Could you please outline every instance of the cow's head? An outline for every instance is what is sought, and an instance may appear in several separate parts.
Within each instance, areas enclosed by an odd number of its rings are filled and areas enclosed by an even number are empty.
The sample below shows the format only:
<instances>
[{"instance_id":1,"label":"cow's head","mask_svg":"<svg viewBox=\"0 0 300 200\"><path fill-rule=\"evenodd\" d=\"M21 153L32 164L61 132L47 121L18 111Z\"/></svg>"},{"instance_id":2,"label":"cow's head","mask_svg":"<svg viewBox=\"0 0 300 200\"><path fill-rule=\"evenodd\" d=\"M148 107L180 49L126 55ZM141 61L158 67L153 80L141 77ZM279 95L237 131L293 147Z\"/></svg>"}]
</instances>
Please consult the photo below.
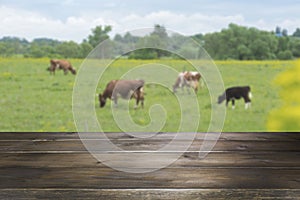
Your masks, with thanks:
<instances>
[{"instance_id":1,"label":"cow's head","mask_svg":"<svg viewBox=\"0 0 300 200\"><path fill-rule=\"evenodd\" d=\"M226 98L226 94L224 91L224 94L220 95L218 98L218 104L221 104Z\"/></svg>"},{"instance_id":2,"label":"cow's head","mask_svg":"<svg viewBox=\"0 0 300 200\"><path fill-rule=\"evenodd\" d=\"M106 102L106 98L104 98L102 94L98 94L100 95L97 97L99 97L99 101L100 105L101 108L105 106Z\"/></svg>"},{"instance_id":3,"label":"cow's head","mask_svg":"<svg viewBox=\"0 0 300 200\"><path fill-rule=\"evenodd\" d=\"M75 75L76 75L76 70L72 68L70 69L72 74Z\"/></svg>"},{"instance_id":4,"label":"cow's head","mask_svg":"<svg viewBox=\"0 0 300 200\"><path fill-rule=\"evenodd\" d=\"M219 96L218 99L218 104L222 103L222 96Z\"/></svg>"},{"instance_id":5,"label":"cow's head","mask_svg":"<svg viewBox=\"0 0 300 200\"><path fill-rule=\"evenodd\" d=\"M56 66L56 62L52 59L50 61L50 66Z\"/></svg>"}]
</instances>

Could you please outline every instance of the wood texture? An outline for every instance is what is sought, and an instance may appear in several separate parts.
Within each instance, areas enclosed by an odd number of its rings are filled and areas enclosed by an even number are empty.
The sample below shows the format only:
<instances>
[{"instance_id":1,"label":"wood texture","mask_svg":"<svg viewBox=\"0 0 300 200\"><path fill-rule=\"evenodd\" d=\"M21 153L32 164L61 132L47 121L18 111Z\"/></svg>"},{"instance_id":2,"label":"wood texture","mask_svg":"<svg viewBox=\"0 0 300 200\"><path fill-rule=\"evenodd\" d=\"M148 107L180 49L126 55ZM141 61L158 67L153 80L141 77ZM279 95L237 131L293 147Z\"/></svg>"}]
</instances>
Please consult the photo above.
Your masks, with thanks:
<instances>
[{"instance_id":1,"label":"wood texture","mask_svg":"<svg viewBox=\"0 0 300 200\"><path fill-rule=\"evenodd\" d=\"M0 138L0 199L134 199L300 199L300 133L222 133L212 151L203 160L198 157L199 151L205 137L205 133L198 133L189 149L181 154L179 159L165 168L148 173L128 173L111 169L93 157L86 149L77 133L1 133ZM179 152L175 150L167 152L155 152L169 143L175 134L171 133L160 133L154 137L143 139L134 138L123 133L108 133L107 136L116 146L129 152L150 152L162 155L167 158ZM105 138L99 138L97 133L85 133L85 139L91 142L96 154L105 154L112 158L120 152L106 151L97 151L97 145L103 143ZM160 160L154 160L149 157L144 157L142 161L145 168ZM175 143L179 148L187 141L183 139ZM120 162L126 164L126 160Z\"/></svg>"}]
</instances>

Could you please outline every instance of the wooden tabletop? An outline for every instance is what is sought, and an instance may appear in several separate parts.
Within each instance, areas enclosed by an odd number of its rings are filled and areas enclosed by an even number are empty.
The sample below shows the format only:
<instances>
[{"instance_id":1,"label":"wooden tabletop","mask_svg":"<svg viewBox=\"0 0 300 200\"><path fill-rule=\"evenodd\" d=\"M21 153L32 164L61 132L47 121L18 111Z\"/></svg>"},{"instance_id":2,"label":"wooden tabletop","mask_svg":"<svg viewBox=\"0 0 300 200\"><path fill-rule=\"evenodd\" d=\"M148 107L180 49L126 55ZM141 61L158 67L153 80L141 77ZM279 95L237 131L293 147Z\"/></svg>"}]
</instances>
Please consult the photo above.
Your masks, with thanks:
<instances>
[{"instance_id":1,"label":"wooden tabletop","mask_svg":"<svg viewBox=\"0 0 300 200\"><path fill-rule=\"evenodd\" d=\"M197 133L189 149L183 152L170 151L166 152L156 152L171 141L175 133L162 133L150 138L140 139L121 133L107 133L106 135L112 143L127 152L149 152L163 154L165 158L180 153L179 159L164 168L145 173L129 173L113 169L89 153L86 149L77 133L1 133L0 142L0 199L300 199L300 133L222 133L214 147L204 159L199 158L199 150L204 141L205 133ZM97 141L104 142L104 138L99 138L97 133L86 133L85 140L95 142L95 153L103 154L114 157L117 152L108 151L96 152ZM152 166L164 161L150 157L144 157L141 167ZM175 142L179 148L187 141L183 139ZM123 164L126 168L126 160L121 160Z\"/></svg>"}]
</instances>

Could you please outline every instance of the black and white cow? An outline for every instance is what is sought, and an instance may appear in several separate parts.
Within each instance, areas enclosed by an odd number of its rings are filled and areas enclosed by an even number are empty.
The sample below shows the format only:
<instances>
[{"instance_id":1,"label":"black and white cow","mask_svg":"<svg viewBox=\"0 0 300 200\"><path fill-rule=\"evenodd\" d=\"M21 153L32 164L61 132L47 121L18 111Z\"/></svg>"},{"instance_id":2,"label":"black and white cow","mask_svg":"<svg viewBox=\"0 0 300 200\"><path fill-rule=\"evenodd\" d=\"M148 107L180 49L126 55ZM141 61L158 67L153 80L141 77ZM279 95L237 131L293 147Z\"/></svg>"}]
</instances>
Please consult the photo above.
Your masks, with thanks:
<instances>
[{"instance_id":1,"label":"black and white cow","mask_svg":"<svg viewBox=\"0 0 300 200\"><path fill-rule=\"evenodd\" d=\"M228 106L228 102L231 101L232 103L232 109L236 108L235 107L235 100L238 99L243 98L245 102L245 109L248 109L251 105L251 100L252 96L250 86L236 86L238 87L233 87L227 88L225 92L218 98L218 103L221 104L225 99L226 101L226 106Z\"/></svg>"}]
</instances>

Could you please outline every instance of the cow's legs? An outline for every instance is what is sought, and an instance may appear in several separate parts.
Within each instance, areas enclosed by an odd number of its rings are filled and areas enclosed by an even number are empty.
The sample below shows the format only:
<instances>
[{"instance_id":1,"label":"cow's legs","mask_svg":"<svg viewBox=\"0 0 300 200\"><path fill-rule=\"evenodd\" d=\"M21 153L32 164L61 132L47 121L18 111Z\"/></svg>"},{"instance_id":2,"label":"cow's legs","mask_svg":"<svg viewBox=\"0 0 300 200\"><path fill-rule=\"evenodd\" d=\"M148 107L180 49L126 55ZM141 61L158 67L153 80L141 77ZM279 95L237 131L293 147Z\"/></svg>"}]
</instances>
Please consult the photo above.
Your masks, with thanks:
<instances>
[{"instance_id":1,"label":"cow's legs","mask_svg":"<svg viewBox=\"0 0 300 200\"><path fill-rule=\"evenodd\" d=\"M245 98L244 96L245 105L245 109L247 109L251 107L251 101L249 97L249 96L248 94Z\"/></svg>"},{"instance_id":2,"label":"cow's legs","mask_svg":"<svg viewBox=\"0 0 300 200\"><path fill-rule=\"evenodd\" d=\"M232 104L232 109L235 109L235 100L233 99L231 100Z\"/></svg>"},{"instance_id":3,"label":"cow's legs","mask_svg":"<svg viewBox=\"0 0 300 200\"><path fill-rule=\"evenodd\" d=\"M116 96L113 100L114 102L114 106L117 107L118 105L117 101L117 97Z\"/></svg>"},{"instance_id":4,"label":"cow's legs","mask_svg":"<svg viewBox=\"0 0 300 200\"><path fill-rule=\"evenodd\" d=\"M141 97L141 107L144 108L144 97Z\"/></svg>"},{"instance_id":5,"label":"cow's legs","mask_svg":"<svg viewBox=\"0 0 300 200\"><path fill-rule=\"evenodd\" d=\"M185 85L187 88L188 94L190 94L190 92L191 86L189 84L185 84Z\"/></svg>"},{"instance_id":6,"label":"cow's legs","mask_svg":"<svg viewBox=\"0 0 300 200\"><path fill-rule=\"evenodd\" d=\"M229 99L226 99L226 107L228 107Z\"/></svg>"},{"instance_id":7,"label":"cow's legs","mask_svg":"<svg viewBox=\"0 0 300 200\"><path fill-rule=\"evenodd\" d=\"M195 81L194 82L194 89L195 93L197 93L199 85L199 82Z\"/></svg>"},{"instance_id":8,"label":"cow's legs","mask_svg":"<svg viewBox=\"0 0 300 200\"><path fill-rule=\"evenodd\" d=\"M244 98L245 102L245 108L246 110L251 107L251 102L249 98Z\"/></svg>"},{"instance_id":9,"label":"cow's legs","mask_svg":"<svg viewBox=\"0 0 300 200\"><path fill-rule=\"evenodd\" d=\"M251 102L247 102L246 104L245 102L245 109L247 109L251 107Z\"/></svg>"},{"instance_id":10,"label":"cow's legs","mask_svg":"<svg viewBox=\"0 0 300 200\"><path fill-rule=\"evenodd\" d=\"M184 89L185 85L183 84L180 86L182 93L184 93Z\"/></svg>"},{"instance_id":11,"label":"cow's legs","mask_svg":"<svg viewBox=\"0 0 300 200\"><path fill-rule=\"evenodd\" d=\"M113 94L111 99L114 103L114 106L117 107L117 104L118 98L116 94Z\"/></svg>"},{"instance_id":12,"label":"cow's legs","mask_svg":"<svg viewBox=\"0 0 300 200\"><path fill-rule=\"evenodd\" d=\"M140 99L140 92L137 92L136 102L136 106L135 104L134 109L137 109L138 107L138 106Z\"/></svg>"},{"instance_id":13,"label":"cow's legs","mask_svg":"<svg viewBox=\"0 0 300 200\"><path fill-rule=\"evenodd\" d=\"M136 104L134 108L135 109L137 109L139 103L141 100L141 105L143 109L144 102L143 104L143 99L142 95L141 88L137 90L136 93Z\"/></svg>"}]
</instances>

